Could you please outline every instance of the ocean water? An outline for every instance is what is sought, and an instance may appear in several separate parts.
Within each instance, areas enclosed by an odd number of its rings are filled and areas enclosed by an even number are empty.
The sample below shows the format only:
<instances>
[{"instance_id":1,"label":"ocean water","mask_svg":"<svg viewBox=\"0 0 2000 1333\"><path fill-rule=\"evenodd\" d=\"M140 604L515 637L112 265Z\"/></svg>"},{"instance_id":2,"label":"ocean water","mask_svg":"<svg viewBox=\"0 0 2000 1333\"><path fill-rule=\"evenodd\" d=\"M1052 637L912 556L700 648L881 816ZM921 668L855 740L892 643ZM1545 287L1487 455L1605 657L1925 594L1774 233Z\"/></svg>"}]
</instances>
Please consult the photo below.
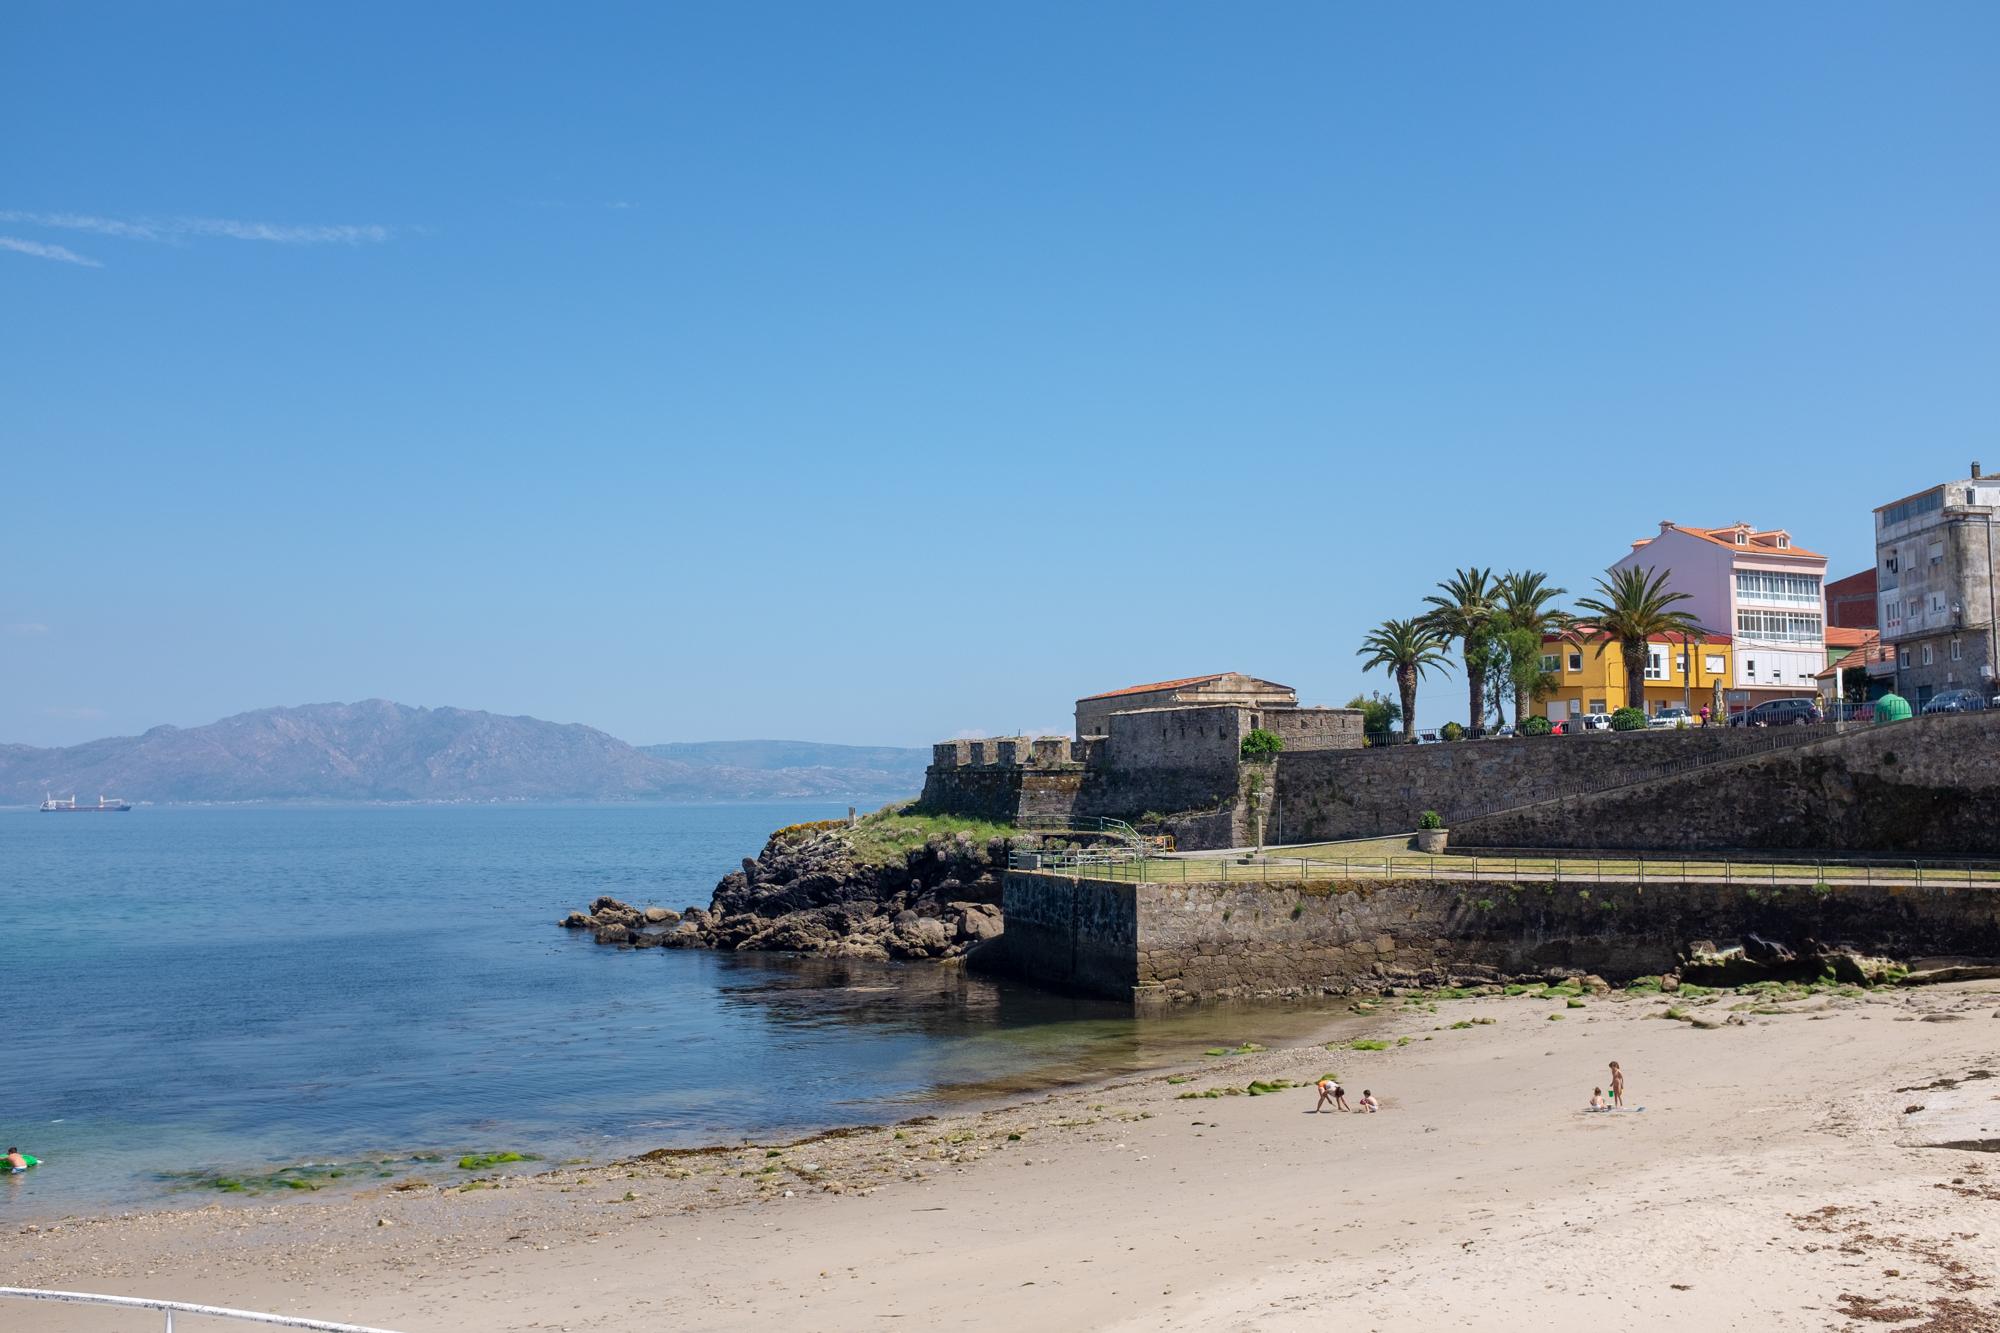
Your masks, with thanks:
<instances>
[{"instance_id":1,"label":"ocean water","mask_svg":"<svg viewBox=\"0 0 2000 1333\"><path fill-rule=\"evenodd\" d=\"M710 806L141 807L127 814L61 816L0 810L0 1020L8 1053L0 1080L0 1140L45 1159L33 1172L0 1178L0 1214L47 1214L168 1201L193 1189L185 1172L244 1176L312 1163L443 1156L442 1173L460 1153L519 1150L557 1161L891 1121L1037 1087L1160 1064L1221 1041L1279 1041L1326 1024L1329 1014L1313 1007L1215 1009L1142 1021L1120 1005L1059 996L934 965L877 965L759 955L605 949L554 922L599 894L678 908L707 902L715 881L782 824L845 813L824 804Z\"/></svg>"}]
</instances>

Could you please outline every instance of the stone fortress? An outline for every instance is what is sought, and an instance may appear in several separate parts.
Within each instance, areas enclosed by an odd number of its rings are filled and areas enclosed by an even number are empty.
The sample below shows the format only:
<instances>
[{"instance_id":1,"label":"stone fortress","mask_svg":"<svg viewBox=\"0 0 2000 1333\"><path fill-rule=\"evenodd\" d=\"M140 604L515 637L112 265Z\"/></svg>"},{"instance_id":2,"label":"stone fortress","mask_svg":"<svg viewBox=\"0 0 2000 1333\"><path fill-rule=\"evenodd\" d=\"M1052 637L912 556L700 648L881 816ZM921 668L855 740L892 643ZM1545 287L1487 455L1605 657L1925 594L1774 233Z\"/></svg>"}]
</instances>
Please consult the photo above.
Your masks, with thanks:
<instances>
[{"instance_id":1,"label":"stone fortress","mask_svg":"<svg viewBox=\"0 0 2000 1333\"><path fill-rule=\"evenodd\" d=\"M1227 847L1255 840L1255 815L1268 808L1272 764L1244 761L1241 745L1253 730L1263 729L1279 736L1285 755L1359 751L1364 747L1362 714L1356 709L1302 707L1293 688L1232 671L1128 687L1077 700L1075 738L1021 736L944 742L934 746L920 807L1003 822L1071 821L1110 817L1166 826L1182 848Z\"/></svg>"},{"instance_id":2,"label":"stone fortress","mask_svg":"<svg viewBox=\"0 0 2000 1333\"><path fill-rule=\"evenodd\" d=\"M1640 849L1676 852L1814 850L1833 854L2000 856L2000 713L1926 717L1884 728L1691 729L1366 747L1358 710L1301 707L1292 688L1234 672L1119 689L1076 701L1077 736L960 740L934 746L920 808L1033 827L1112 817L1172 835L1181 851L1251 846L1291 844L1408 834L1426 809L1442 814L1456 848ZM1241 742L1257 727L1279 735L1284 749L1273 759L1245 759Z\"/></svg>"}]
</instances>

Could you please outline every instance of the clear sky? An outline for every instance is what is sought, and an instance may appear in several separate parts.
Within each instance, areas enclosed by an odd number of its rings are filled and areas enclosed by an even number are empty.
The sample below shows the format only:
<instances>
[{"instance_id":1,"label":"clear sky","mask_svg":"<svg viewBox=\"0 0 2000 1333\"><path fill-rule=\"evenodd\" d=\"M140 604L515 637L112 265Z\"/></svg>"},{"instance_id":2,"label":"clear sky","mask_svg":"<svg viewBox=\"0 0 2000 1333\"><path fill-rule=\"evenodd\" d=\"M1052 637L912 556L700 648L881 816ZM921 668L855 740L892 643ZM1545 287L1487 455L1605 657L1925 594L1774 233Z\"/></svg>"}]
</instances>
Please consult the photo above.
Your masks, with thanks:
<instances>
[{"instance_id":1,"label":"clear sky","mask_svg":"<svg viewBox=\"0 0 2000 1333\"><path fill-rule=\"evenodd\" d=\"M963 731L1066 728L1074 696L1137 681L1234 668L1298 685L1307 702L1342 702L1361 685L1354 645L1460 564L1540 567L1577 590L1659 522L1781 524L1847 574L1871 563L1871 507L2000 456L2000 7L1991 3L1678 5L1087 4L16 4L0 71L0 740L58 744L276 704L378 696L587 722L635 742L761 736L915 744ZM1425 688L1426 723L1464 714L1457 678Z\"/></svg>"}]
</instances>

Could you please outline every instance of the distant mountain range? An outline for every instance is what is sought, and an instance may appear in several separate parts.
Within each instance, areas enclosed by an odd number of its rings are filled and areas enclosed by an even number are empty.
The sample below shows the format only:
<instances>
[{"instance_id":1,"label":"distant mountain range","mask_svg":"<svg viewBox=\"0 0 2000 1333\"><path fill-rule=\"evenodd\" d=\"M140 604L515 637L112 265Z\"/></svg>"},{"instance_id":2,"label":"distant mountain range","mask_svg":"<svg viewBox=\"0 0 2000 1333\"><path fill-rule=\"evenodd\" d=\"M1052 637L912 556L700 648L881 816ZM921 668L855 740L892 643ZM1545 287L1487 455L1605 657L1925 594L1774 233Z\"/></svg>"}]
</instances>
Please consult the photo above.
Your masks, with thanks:
<instances>
[{"instance_id":1,"label":"distant mountain range","mask_svg":"<svg viewBox=\"0 0 2000 1333\"><path fill-rule=\"evenodd\" d=\"M260 709L194 728L159 726L137 737L110 738L58 749L0 744L0 804L40 803L45 791L93 800L100 792L137 802L567 800L737 801L815 798L864 802L916 795L922 785L928 750L761 740L634 746L590 727L452 708L417 708L382 700Z\"/></svg>"}]
</instances>

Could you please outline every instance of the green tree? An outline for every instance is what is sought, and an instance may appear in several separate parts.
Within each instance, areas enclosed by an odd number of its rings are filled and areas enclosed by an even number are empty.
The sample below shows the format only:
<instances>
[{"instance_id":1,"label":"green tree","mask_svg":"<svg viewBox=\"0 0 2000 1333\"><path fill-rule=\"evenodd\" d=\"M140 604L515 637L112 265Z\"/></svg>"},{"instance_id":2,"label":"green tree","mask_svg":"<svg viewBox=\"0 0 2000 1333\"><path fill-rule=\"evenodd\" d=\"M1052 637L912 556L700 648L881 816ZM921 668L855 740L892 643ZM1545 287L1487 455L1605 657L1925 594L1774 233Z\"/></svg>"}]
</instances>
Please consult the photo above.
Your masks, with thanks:
<instances>
[{"instance_id":1,"label":"green tree","mask_svg":"<svg viewBox=\"0 0 2000 1333\"><path fill-rule=\"evenodd\" d=\"M1668 591L1665 585L1672 571L1628 568L1612 570L1609 578L1597 579L1598 595L1579 599L1578 608L1594 625L1597 655L1601 657L1609 643L1619 643L1625 668L1628 705L1643 707L1644 677L1650 641L1657 636L1700 636L1703 631L1690 613L1672 609L1674 603L1689 599L1687 594ZM1572 638L1580 637L1574 625L1569 633Z\"/></svg>"},{"instance_id":2,"label":"green tree","mask_svg":"<svg viewBox=\"0 0 2000 1333\"><path fill-rule=\"evenodd\" d=\"M1494 599L1500 620L1505 624L1508 684L1513 690L1517 728L1528 713L1530 702L1548 697L1560 683L1541 668L1542 641L1565 630L1571 617L1553 604L1568 590L1550 585L1547 574L1536 570L1509 571L1497 580Z\"/></svg>"},{"instance_id":3,"label":"green tree","mask_svg":"<svg viewBox=\"0 0 2000 1333\"><path fill-rule=\"evenodd\" d=\"M1359 693L1347 702L1346 707L1360 711L1363 715L1365 736L1378 743L1387 738L1402 713L1401 707L1381 693L1376 691L1365 695Z\"/></svg>"},{"instance_id":4,"label":"green tree","mask_svg":"<svg viewBox=\"0 0 2000 1333\"><path fill-rule=\"evenodd\" d=\"M1415 740L1415 713L1418 681L1434 669L1449 670L1449 665L1444 638L1421 618L1400 620L1387 620L1367 635L1356 654L1365 657L1364 670L1386 668L1394 679L1401 699L1400 712L1405 743Z\"/></svg>"},{"instance_id":5,"label":"green tree","mask_svg":"<svg viewBox=\"0 0 2000 1333\"><path fill-rule=\"evenodd\" d=\"M1431 608L1421 618L1442 640L1458 640L1468 683L1468 706L1471 734L1478 737L1484 728L1486 674L1491 654L1490 624L1495 614L1495 590L1490 569L1474 567L1455 571L1452 578L1438 584L1439 594L1425 598Z\"/></svg>"}]
</instances>

